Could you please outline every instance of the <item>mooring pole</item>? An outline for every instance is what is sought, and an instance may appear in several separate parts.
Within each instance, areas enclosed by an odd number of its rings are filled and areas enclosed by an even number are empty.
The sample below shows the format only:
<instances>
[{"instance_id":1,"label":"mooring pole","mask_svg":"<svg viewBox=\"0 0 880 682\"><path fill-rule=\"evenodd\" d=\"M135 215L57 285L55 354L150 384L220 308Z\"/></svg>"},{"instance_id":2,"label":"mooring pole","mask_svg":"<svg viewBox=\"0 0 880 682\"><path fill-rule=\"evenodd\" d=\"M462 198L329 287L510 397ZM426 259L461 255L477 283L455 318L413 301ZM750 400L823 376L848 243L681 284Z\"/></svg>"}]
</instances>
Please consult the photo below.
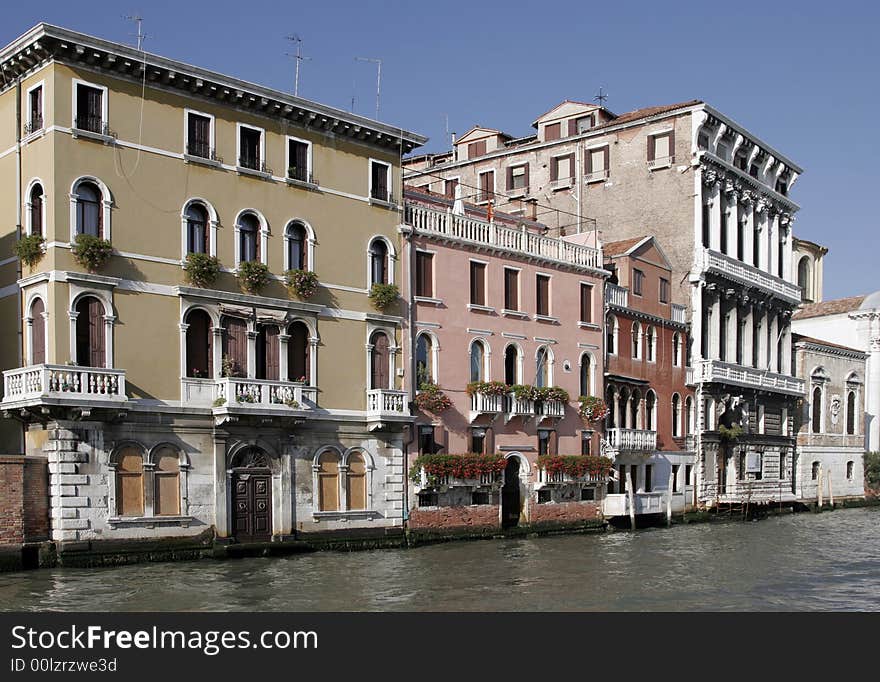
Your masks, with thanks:
<instances>
[{"instance_id":1,"label":"mooring pole","mask_svg":"<svg viewBox=\"0 0 880 682\"><path fill-rule=\"evenodd\" d=\"M626 479L627 493L629 505L629 513L631 524L631 529L636 530L636 514L634 500L633 483L631 473L628 467L626 474Z\"/></svg>"},{"instance_id":2,"label":"mooring pole","mask_svg":"<svg viewBox=\"0 0 880 682\"><path fill-rule=\"evenodd\" d=\"M835 504L834 500L832 478L832 472L830 468L827 475L829 495L830 506L833 508Z\"/></svg>"},{"instance_id":3,"label":"mooring pole","mask_svg":"<svg viewBox=\"0 0 880 682\"><path fill-rule=\"evenodd\" d=\"M818 502L818 507L820 511L823 506L824 502L823 493L823 472L821 464L818 469L817 480Z\"/></svg>"},{"instance_id":4,"label":"mooring pole","mask_svg":"<svg viewBox=\"0 0 880 682\"><path fill-rule=\"evenodd\" d=\"M667 507L666 511L667 521L667 527L671 526L672 516L672 499L674 479L674 473L672 467L670 467L670 471L667 492Z\"/></svg>"}]
</instances>

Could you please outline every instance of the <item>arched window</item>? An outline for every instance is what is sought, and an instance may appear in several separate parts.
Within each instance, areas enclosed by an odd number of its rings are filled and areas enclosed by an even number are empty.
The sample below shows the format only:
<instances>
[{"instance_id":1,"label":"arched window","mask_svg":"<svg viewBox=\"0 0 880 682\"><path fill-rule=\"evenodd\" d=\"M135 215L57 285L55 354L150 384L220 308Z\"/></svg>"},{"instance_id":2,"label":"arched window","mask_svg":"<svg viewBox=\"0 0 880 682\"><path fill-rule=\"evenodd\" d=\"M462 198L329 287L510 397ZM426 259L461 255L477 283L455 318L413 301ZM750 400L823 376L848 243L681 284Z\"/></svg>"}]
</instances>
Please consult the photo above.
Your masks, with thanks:
<instances>
[{"instance_id":1,"label":"arched window","mask_svg":"<svg viewBox=\"0 0 880 682\"><path fill-rule=\"evenodd\" d=\"M222 376L239 377L246 376L248 364L247 359L247 324L243 319L232 317L222 317L220 326L225 330L222 347Z\"/></svg>"},{"instance_id":2,"label":"arched window","mask_svg":"<svg viewBox=\"0 0 880 682\"><path fill-rule=\"evenodd\" d=\"M609 386L606 391L606 402L608 409L606 420L606 428L611 429L616 427L616 417L617 399L615 390L613 387Z\"/></svg>"},{"instance_id":3,"label":"arched window","mask_svg":"<svg viewBox=\"0 0 880 682\"><path fill-rule=\"evenodd\" d=\"M289 339L287 344L288 364L288 381L303 381L306 385L311 385L311 357L310 332L308 326L300 321L294 321L288 328Z\"/></svg>"},{"instance_id":4,"label":"arched window","mask_svg":"<svg viewBox=\"0 0 880 682\"><path fill-rule=\"evenodd\" d=\"M613 355L617 355L617 350L618 326L616 317L612 315L607 315L605 320L606 328L606 346L608 354Z\"/></svg>"},{"instance_id":5,"label":"arched window","mask_svg":"<svg viewBox=\"0 0 880 682\"><path fill-rule=\"evenodd\" d=\"M36 298L32 303L30 312L31 324L30 340L31 348L31 364L37 365L46 363L46 334L45 307L42 298Z\"/></svg>"},{"instance_id":6,"label":"arched window","mask_svg":"<svg viewBox=\"0 0 880 682\"><path fill-rule=\"evenodd\" d=\"M588 396L592 395L592 356L588 353L583 353L581 356L580 369L580 375L579 388L581 396Z\"/></svg>"},{"instance_id":7,"label":"arched window","mask_svg":"<svg viewBox=\"0 0 880 682\"><path fill-rule=\"evenodd\" d=\"M433 360L433 343L430 335L423 333L417 337L416 352L416 366L417 384L419 387L423 384L435 382L435 372Z\"/></svg>"},{"instance_id":8,"label":"arched window","mask_svg":"<svg viewBox=\"0 0 880 682\"><path fill-rule=\"evenodd\" d=\"M144 516L143 454L133 446L126 446L116 455L116 512L117 516L138 517Z\"/></svg>"},{"instance_id":9,"label":"arched window","mask_svg":"<svg viewBox=\"0 0 880 682\"><path fill-rule=\"evenodd\" d=\"M91 235L103 239L103 204L101 191L95 183L89 181L85 181L78 184L75 189L76 197L76 233Z\"/></svg>"},{"instance_id":10,"label":"arched window","mask_svg":"<svg viewBox=\"0 0 880 682\"><path fill-rule=\"evenodd\" d=\"M479 340L475 340L471 343L469 352L470 380L472 382L486 380L486 371L485 367L486 361L486 349L483 341Z\"/></svg>"},{"instance_id":11,"label":"arched window","mask_svg":"<svg viewBox=\"0 0 880 682\"><path fill-rule=\"evenodd\" d=\"M385 284L389 283L388 274L388 248L385 242L381 239L374 239L370 246L370 252L371 284Z\"/></svg>"},{"instance_id":12,"label":"arched window","mask_svg":"<svg viewBox=\"0 0 880 682\"><path fill-rule=\"evenodd\" d=\"M289 224L286 231L287 243L287 257L288 269L308 270L310 266L307 262L307 236L305 226L300 222L295 221Z\"/></svg>"},{"instance_id":13,"label":"arched window","mask_svg":"<svg viewBox=\"0 0 880 682\"><path fill-rule=\"evenodd\" d=\"M337 452L328 449L320 455L318 461L318 477L319 511L339 511L339 472L340 458Z\"/></svg>"},{"instance_id":14,"label":"arched window","mask_svg":"<svg viewBox=\"0 0 880 682\"><path fill-rule=\"evenodd\" d=\"M674 393L672 397L672 434L674 438L680 436L681 426L680 420L681 414L681 399L678 393Z\"/></svg>"},{"instance_id":15,"label":"arched window","mask_svg":"<svg viewBox=\"0 0 880 682\"><path fill-rule=\"evenodd\" d=\"M804 256L798 261L797 276L797 284L802 290L802 299L805 301L812 301L811 272L811 263L809 257Z\"/></svg>"},{"instance_id":16,"label":"arched window","mask_svg":"<svg viewBox=\"0 0 880 682\"><path fill-rule=\"evenodd\" d=\"M348 458L348 470L346 478L346 489L347 505L349 510L363 510L367 509L367 475L366 477L367 468L365 459L363 455L359 453L352 453Z\"/></svg>"},{"instance_id":17,"label":"arched window","mask_svg":"<svg viewBox=\"0 0 880 682\"><path fill-rule=\"evenodd\" d=\"M814 387L812 392L811 415L811 431L816 434L821 433L822 427L822 388L819 386Z\"/></svg>"},{"instance_id":18,"label":"arched window","mask_svg":"<svg viewBox=\"0 0 880 682\"><path fill-rule=\"evenodd\" d=\"M195 253L206 254L210 253L209 234L209 218L207 210L203 205L194 202L189 204L186 210L187 240L187 253Z\"/></svg>"},{"instance_id":19,"label":"arched window","mask_svg":"<svg viewBox=\"0 0 880 682\"><path fill-rule=\"evenodd\" d=\"M620 387L618 394L618 415L620 428L631 428L627 421L629 412L629 403L630 393L627 387Z\"/></svg>"},{"instance_id":20,"label":"arched window","mask_svg":"<svg viewBox=\"0 0 880 682\"><path fill-rule=\"evenodd\" d=\"M681 340L681 336L679 332L675 332L672 337L672 356L673 366L681 366L681 353L682 347Z\"/></svg>"},{"instance_id":21,"label":"arched window","mask_svg":"<svg viewBox=\"0 0 880 682\"><path fill-rule=\"evenodd\" d=\"M107 366L106 357L105 324L104 316L105 312L103 304L100 300L92 296L83 296L76 304L76 363L81 366L98 368Z\"/></svg>"},{"instance_id":22,"label":"arched window","mask_svg":"<svg viewBox=\"0 0 880 682\"><path fill-rule=\"evenodd\" d=\"M853 436L856 432L856 395L855 391L850 390L847 395L846 416L846 433Z\"/></svg>"},{"instance_id":23,"label":"arched window","mask_svg":"<svg viewBox=\"0 0 880 682\"><path fill-rule=\"evenodd\" d=\"M820 463L817 461L813 461L811 468L811 479L815 482L818 478L820 467Z\"/></svg>"},{"instance_id":24,"label":"arched window","mask_svg":"<svg viewBox=\"0 0 880 682\"><path fill-rule=\"evenodd\" d=\"M691 396L685 398L685 435L691 435L694 431L694 417L693 400Z\"/></svg>"},{"instance_id":25,"label":"arched window","mask_svg":"<svg viewBox=\"0 0 880 682\"><path fill-rule=\"evenodd\" d=\"M270 380L280 380L280 352L279 329L277 325L269 324L260 325L256 342L256 378Z\"/></svg>"},{"instance_id":26,"label":"arched window","mask_svg":"<svg viewBox=\"0 0 880 682\"><path fill-rule=\"evenodd\" d=\"M654 326L649 326L647 329L645 338L646 352L646 359L650 362L655 362L656 354L655 356L656 346L656 332Z\"/></svg>"},{"instance_id":27,"label":"arched window","mask_svg":"<svg viewBox=\"0 0 880 682\"><path fill-rule=\"evenodd\" d=\"M551 358L549 349L545 347L538 348L536 356L536 386L541 387L549 387L552 381L551 370Z\"/></svg>"},{"instance_id":28,"label":"arched window","mask_svg":"<svg viewBox=\"0 0 880 682\"><path fill-rule=\"evenodd\" d=\"M854 461L847 461L846 466L846 476L847 480L852 480L854 475Z\"/></svg>"},{"instance_id":29,"label":"arched window","mask_svg":"<svg viewBox=\"0 0 880 682\"><path fill-rule=\"evenodd\" d=\"M635 359L640 359L642 354L641 351L641 325L637 322L633 322L631 335L632 337L632 357Z\"/></svg>"},{"instance_id":30,"label":"arched window","mask_svg":"<svg viewBox=\"0 0 880 682\"><path fill-rule=\"evenodd\" d=\"M638 389L634 389L631 396L630 403L630 420L631 428L636 429L641 429L640 416L641 393Z\"/></svg>"},{"instance_id":31,"label":"arched window","mask_svg":"<svg viewBox=\"0 0 880 682\"><path fill-rule=\"evenodd\" d=\"M520 352L518 347L514 344L509 344L505 350L505 383L508 385L513 385L521 383L520 376Z\"/></svg>"},{"instance_id":32,"label":"arched window","mask_svg":"<svg viewBox=\"0 0 880 682\"><path fill-rule=\"evenodd\" d=\"M238 222L239 234L239 262L252 261L261 261L261 256L260 252L261 232L260 222L256 215L249 213L241 215Z\"/></svg>"},{"instance_id":33,"label":"arched window","mask_svg":"<svg viewBox=\"0 0 880 682\"><path fill-rule=\"evenodd\" d=\"M390 364L389 360L390 348L388 336L382 332L374 332L370 341L372 348L370 354L371 366L370 389L388 389L390 386Z\"/></svg>"},{"instance_id":34,"label":"arched window","mask_svg":"<svg viewBox=\"0 0 880 682\"><path fill-rule=\"evenodd\" d=\"M213 378L213 336L211 319L207 312L201 309L195 309L188 312L185 321L187 325L186 334L186 364L185 373L187 377L206 378Z\"/></svg>"},{"instance_id":35,"label":"arched window","mask_svg":"<svg viewBox=\"0 0 880 682\"><path fill-rule=\"evenodd\" d=\"M656 430L656 412L655 408L656 404L656 395L653 390L649 390L646 394L645 401L645 426L647 430Z\"/></svg>"},{"instance_id":36,"label":"arched window","mask_svg":"<svg viewBox=\"0 0 880 682\"><path fill-rule=\"evenodd\" d=\"M31 189L29 197L29 204L28 208L29 214L29 234L43 236L44 232L43 219L43 188L39 183L35 183Z\"/></svg>"},{"instance_id":37,"label":"arched window","mask_svg":"<svg viewBox=\"0 0 880 682\"><path fill-rule=\"evenodd\" d=\"M180 465L178 453L171 448L164 446L154 453L153 460L155 465L154 474L155 497L154 504L154 514L158 516L175 516L180 514Z\"/></svg>"}]
</instances>

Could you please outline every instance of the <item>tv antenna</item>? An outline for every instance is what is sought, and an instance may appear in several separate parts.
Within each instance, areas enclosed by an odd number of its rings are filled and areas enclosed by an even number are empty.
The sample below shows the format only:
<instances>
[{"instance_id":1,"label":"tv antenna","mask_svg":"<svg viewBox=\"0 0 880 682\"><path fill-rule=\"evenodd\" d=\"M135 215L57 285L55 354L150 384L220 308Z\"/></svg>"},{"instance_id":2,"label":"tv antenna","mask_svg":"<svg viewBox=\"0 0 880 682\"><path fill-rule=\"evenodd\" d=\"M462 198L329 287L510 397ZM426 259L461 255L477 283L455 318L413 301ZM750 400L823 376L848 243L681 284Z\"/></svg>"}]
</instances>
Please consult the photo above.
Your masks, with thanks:
<instances>
[{"instance_id":1,"label":"tv antenna","mask_svg":"<svg viewBox=\"0 0 880 682\"><path fill-rule=\"evenodd\" d=\"M593 99L595 101L599 103L599 106L604 108L606 102L609 96L604 92L603 87L600 86L599 90L597 94Z\"/></svg>"},{"instance_id":2,"label":"tv antenna","mask_svg":"<svg viewBox=\"0 0 880 682\"><path fill-rule=\"evenodd\" d=\"M302 55L302 39L298 34L294 33L294 34L286 36L286 39L296 44L296 54L284 53L288 56L296 60L295 71L294 96L298 96L298 89L300 69L301 62L305 60L311 60L311 58Z\"/></svg>"},{"instance_id":3,"label":"tv antenna","mask_svg":"<svg viewBox=\"0 0 880 682\"><path fill-rule=\"evenodd\" d=\"M143 51L142 45L143 45L143 40L150 36L142 32L142 27L143 17L139 15L127 15L122 18L129 21L135 22L137 26L137 34L129 34L129 35L137 38L137 48L139 51Z\"/></svg>"},{"instance_id":4,"label":"tv antenna","mask_svg":"<svg viewBox=\"0 0 880 682\"><path fill-rule=\"evenodd\" d=\"M380 103L381 71L382 60L378 58L360 57L355 57L356 61L368 62L377 64L377 81L376 104L376 120L379 121Z\"/></svg>"}]
</instances>

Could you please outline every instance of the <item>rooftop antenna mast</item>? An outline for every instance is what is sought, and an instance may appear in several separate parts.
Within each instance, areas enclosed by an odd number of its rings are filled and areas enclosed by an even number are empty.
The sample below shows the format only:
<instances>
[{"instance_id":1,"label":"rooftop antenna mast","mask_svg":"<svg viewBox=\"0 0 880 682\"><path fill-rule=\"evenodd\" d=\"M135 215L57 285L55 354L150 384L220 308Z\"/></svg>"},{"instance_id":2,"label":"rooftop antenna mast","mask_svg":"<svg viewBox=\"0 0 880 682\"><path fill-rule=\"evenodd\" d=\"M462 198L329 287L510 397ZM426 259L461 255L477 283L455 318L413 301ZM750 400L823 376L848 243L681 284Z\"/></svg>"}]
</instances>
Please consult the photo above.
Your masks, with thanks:
<instances>
[{"instance_id":1,"label":"rooftop antenna mast","mask_svg":"<svg viewBox=\"0 0 880 682\"><path fill-rule=\"evenodd\" d=\"M357 61L369 62L377 64L377 82L376 105L376 120L379 121L380 103L381 71L382 60L378 58L360 57L355 57Z\"/></svg>"},{"instance_id":2,"label":"rooftop antenna mast","mask_svg":"<svg viewBox=\"0 0 880 682\"><path fill-rule=\"evenodd\" d=\"M599 106L604 108L606 102L608 98L608 96L604 91L601 85L597 94L593 99L594 101L598 102Z\"/></svg>"},{"instance_id":3,"label":"rooftop antenna mast","mask_svg":"<svg viewBox=\"0 0 880 682\"><path fill-rule=\"evenodd\" d=\"M302 39L298 34L294 33L294 34L286 36L286 39L296 44L296 54L286 53L286 56L296 59L295 71L294 96L298 96L298 89L300 69L301 62L304 60L311 60L311 58L302 55Z\"/></svg>"},{"instance_id":4,"label":"rooftop antenna mast","mask_svg":"<svg viewBox=\"0 0 880 682\"><path fill-rule=\"evenodd\" d=\"M142 26L143 18L139 15L125 15L123 19L135 22L137 26L137 34L128 34L137 38L137 48L139 51L143 51L142 45L143 45L143 40L150 36L142 32Z\"/></svg>"}]
</instances>

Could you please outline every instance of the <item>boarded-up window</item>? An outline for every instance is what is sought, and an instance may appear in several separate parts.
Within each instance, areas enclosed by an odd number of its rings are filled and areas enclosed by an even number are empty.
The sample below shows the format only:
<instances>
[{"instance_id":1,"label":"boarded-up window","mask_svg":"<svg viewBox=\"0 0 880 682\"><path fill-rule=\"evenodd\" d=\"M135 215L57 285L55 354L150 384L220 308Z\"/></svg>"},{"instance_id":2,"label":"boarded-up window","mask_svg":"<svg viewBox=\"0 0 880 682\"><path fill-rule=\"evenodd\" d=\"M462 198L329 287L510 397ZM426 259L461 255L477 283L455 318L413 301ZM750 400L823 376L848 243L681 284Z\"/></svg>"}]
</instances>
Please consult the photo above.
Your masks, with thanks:
<instances>
[{"instance_id":1,"label":"boarded-up window","mask_svg":"<svg viewBox=\"0 0 880 682\"><path fill-rule=\"evenodd\" d=\"M356 453L349 455L348 464L348 470L346 478L346 490L348 510L362 510L367 509L366 470L366 463L363 455Z\"/></svg>"},{"instance_id":2,"label":"boarded-up window","mask_svg":"<svg viewBox=\"0 0 880 682\"><path fill-rule=\"evenodd\" d=\"M486 264L472 261L470 263L470 304L486 306L485 286L486 270Z\"/></svg>"},{"instance_id":3,"label":"boarded-up window","mask_svg":"<svg viewBox=\"0 0 880 682\"><path fill-rule=\"evenodd\" d=\"M319 492L319 511L339 511L339 458L338 454L332 451L326 451L319 458L318 484Z\"/></svg>"},{"instance_id":4,"label":"boarded-up window","mask_svg":"<svg viewBox=\"0 0 880 682\"><path fill-rule=\"evenodd\" d=\"M592 323L592 309L593 287L590 285L582 283L580 287L580 322Z\"/></svg>"},{"instance_id":5,"label":"boarded-up window","mask_svg":"<svg viewBox=\"0 0 880 682\"><path fill-rule=\"evenodd\" d=\"M560 139L561 135L561 122L545 125L544 132L544 137L545 141L551 141L555 140Z\"/></svg>"},{"instance_id":6,"label":"boarded-up window","mask_svg":"<svg viewBox=\"0 0 880 682\"><path fill-rule=\"evenodd\" d=\"M550 314L550 306L549 302L550 292L550 277L545 275L538 274L536 277L536 312L538 315L547 316Z\"/></svg>"},{"instance_id":7,"label":"boarded-up window","mask_svg":"<svg viewBox=\"0 0 880 682\"><path fill-rule=\"evenodd\" d=\"M141 453L133 447L126 447L117 456L117 470L116 475L117 485L116 496L117 516L144 516L143 475L143 458Z\"/></svg>"},{"instance_id":8,"label":"boarded-up window","mask_svg":"<svg viewBox=\"0 0 880 682\"><path fill-rule=\"evenodd\" d=\"M310 334L307 326L301 322L295 322L288 327L289 338L288 343L288 381L304 381L306 385L310 383L310 344L309 340Z\"/></svg>"},{"instance_id":9,"label":"boarded-up window","mask_svg":"<svg viewBox=\"0 0 880 682\"><path fill-rule=\"evenodd\" d=\"M519 272L516 270L505 268L504 273L504 308L507 310L519 311L518 286L518 280Z\"/></svg>"},{"instance_id":10,"label":"boarded-up window","mask_svg":"<svg viewBox=\"0 0 880 682\"><path fill-rule=\"evenodd\" d=\"M88 367L106 367L104 323L104 306L96 297L86 296L78 302L76 308L77 364Z\"/></svg>"},{"instance_id":11,"label":"boarded-up window","mask_svg":"<svg viewBox=\"0 0 880 682\"><path fill-rule=\"evenodd\" d=\"M416 296L427 297L433 297L433 254L420 251L416 253Z\"/></svg>"},{"instance_id":12,"label":"boarded-up window","mask_svg":"<svg viewBox=\"0 0 880 682\"><path fill-rule=\"evenodd\" d=\"M225 376L245 376L247 369L247 329L245 321L239 318L225 317L220 325L226 329L223 341L223 366Z\"/></svg>"},{"instance_id":13,"label":"boarded-up window","mask_svg":"<svg viewBox=\"0 0 880 682\"><path fill-rule=\"evenodd\" d=\"M155 515L170 516L179 515L180 511L179 462L178 454L171 449L163 447L157 451L154 457L155 465L154 473L155 495L154 509Z\"/></svg>"},{"instance_id":14,"label":"boarded-up window","mask_svg":"<svg viewBox=\"0 0 880 682\"><path fill-rule=\"evenodd\" d=\"M32 320L31 333L31 346L32 364L36 365L45 363L46 359L45 354L45 320L44 316L45 308L42 299L37 298L33 303L31 307L31 315Z\"/></svg>"}]
</instances>

